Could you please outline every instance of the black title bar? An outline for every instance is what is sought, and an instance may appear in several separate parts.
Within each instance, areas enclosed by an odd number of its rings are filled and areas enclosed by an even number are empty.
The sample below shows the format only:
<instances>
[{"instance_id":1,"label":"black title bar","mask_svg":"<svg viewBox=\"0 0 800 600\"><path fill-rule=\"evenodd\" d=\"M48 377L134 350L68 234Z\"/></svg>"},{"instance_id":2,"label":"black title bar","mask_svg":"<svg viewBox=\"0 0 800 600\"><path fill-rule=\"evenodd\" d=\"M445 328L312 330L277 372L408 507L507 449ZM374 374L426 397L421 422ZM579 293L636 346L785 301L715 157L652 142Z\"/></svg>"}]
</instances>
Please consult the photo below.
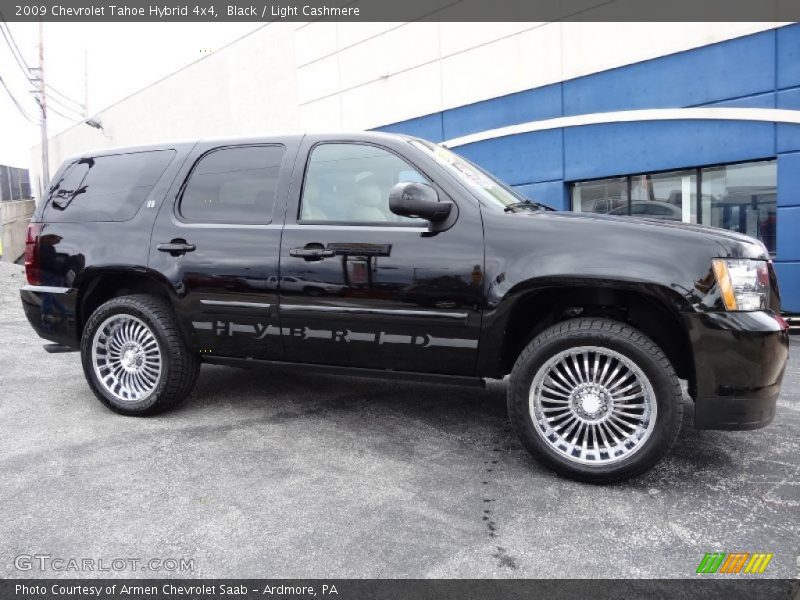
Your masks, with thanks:
<instances>
[{"instance_id":1,"label":"black title bar","mask_svg":"<svg viewBox=\"0 0 800 600\"><path fill-rule=\"evenodd\" d=\"M796 0L309 0L280 2L216 0L167 0L163 2L140 0L0 0L2 19L7 21L84 22L201 22L226 21L274 22L285 21L297 22L321 20L347 22L395 22L418 21L467 22L543 22L548 21L621 22L675 21L682 22L746 21L769 22L800 21L800 1Z\"/></svg>"}]
</instances>

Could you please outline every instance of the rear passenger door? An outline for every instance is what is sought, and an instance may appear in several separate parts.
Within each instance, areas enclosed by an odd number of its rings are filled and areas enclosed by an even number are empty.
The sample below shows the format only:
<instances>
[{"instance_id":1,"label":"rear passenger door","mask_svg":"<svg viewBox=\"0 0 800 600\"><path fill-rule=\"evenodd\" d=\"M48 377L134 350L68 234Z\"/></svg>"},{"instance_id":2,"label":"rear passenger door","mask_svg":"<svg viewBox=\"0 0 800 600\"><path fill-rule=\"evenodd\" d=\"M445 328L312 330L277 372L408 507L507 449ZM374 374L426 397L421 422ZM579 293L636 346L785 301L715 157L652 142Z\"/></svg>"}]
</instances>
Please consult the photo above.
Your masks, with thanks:
<instances>
[{"instance_id":1,"label":"rear passenger door","mask_svg":"<svg viewBox=\"0 0 800 600\"><path fill-rule=\"evenodd\" d=\"M254 143L222 146L206 144L195 148L160 209L151 239L149 267L163 274L171 283L176 296L175 306L183 325L199 353L244 358L283 359L283 349L277 317L280 236L291 169L297 147L293 142L275 143Z\"/></svg>"}]
</instances>

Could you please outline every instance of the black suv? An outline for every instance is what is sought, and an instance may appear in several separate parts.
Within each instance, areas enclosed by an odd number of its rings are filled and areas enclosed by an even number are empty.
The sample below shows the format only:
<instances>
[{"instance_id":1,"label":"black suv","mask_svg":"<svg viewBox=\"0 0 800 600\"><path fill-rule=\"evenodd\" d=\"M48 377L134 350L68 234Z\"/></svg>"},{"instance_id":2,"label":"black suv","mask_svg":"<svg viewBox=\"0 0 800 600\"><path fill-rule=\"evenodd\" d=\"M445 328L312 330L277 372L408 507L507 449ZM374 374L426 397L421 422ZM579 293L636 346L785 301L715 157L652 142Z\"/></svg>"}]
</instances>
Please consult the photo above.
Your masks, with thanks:
<instances>
[{"instance_id":1,"label":"black suv","mask_svg":"<svg viewBox=\"0 0 800 600\"><path fill-rule=\"evenodd\" d=\"M682 379L695 403L695 425L700 428L755 429L772 421L788 351L788 328L780 316L778 286L767 251L760 242L736 233L673 222L559 212L527 199L446 148L419 139L377 132L346 135L308 135L182 143L97 152L68 160L57 172L29 227L26 249L27 283L20 292L26 315L50 351L80 350L85 376L94 394L112 410L128 415L146 415L171 407L191 393L201 362L241 366L265 364L310 371L470 384L508 375L508 413L524 445L534 456L561 474L588 481L609 482L640 474L661 459L676 440L682 419Z\"/></svg>"}]
</instances>

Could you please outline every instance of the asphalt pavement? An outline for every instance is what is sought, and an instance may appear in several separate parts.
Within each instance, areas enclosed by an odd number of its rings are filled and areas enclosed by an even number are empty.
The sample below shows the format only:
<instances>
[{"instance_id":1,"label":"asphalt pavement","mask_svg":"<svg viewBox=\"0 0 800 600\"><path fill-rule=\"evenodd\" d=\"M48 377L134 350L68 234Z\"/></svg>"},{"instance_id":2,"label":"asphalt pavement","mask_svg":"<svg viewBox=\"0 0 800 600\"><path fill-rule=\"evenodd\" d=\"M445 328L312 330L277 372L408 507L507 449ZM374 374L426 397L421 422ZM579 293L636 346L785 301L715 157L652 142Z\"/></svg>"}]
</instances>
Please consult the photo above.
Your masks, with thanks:
<instances>
[{"instance_id":1,"label":"asphalt pavement","mask_svg":"<svg viewBox=\"0 0 800 600\"><path fill-rule=\"evenodd\" d=\"M17 291L24 277L20 266L2 263L0 275L0 577L358 577L691 577L706 552L774 552L764 577L796 577L800 549L800 344L794 342L776 419L768 428L751 432L695 431L691 399L686 398L685 424L676 447L661 464L641 478L602 488L560 479L531 459L511 431L505 409L506 382L493 381L484 389L284 373L275 368L251 371L205 365L193 395L178 410L152 418L127 418L112 413L95 399L84 381L78 353L48 355L23 315ZM71 571L69 559L94 561L95 571ZM119 557L127 561L125 568L97 571Z\"/></svg>"}]
</instances>

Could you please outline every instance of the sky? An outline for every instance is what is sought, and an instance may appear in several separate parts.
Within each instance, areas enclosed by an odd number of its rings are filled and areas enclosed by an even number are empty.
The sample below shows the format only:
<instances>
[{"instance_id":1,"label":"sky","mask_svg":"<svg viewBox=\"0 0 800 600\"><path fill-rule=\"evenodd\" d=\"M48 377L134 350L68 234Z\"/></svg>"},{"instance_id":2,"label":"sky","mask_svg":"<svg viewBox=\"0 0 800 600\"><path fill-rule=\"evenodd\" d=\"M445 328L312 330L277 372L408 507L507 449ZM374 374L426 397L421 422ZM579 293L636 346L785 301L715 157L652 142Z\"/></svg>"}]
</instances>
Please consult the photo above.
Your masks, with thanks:
<instances>
[{"instance_id":1,"label":"sky","mask_svg":"<svg viewBox=\"0 0 800 600\"><path fill-rule=\"evenodd\" d=\"M84 89L88 86L88 107L91 115L260 27L259 23L44 23L46 82L72 100L84 104ZM15 106L5 89L0 86L0 164L30 169L32 159L31 148L40 141L39 109L30 92L33 87L25 78L4 38L0 35L0 76L33 122L29 122ZM54 93L48 93L48 104L65 116L48 111L48 132L51 137L82 120L78 107ZM38 23L9 23L8 28L29 67L38 67ZM84 84L84 61L87 65L88 85Z\"/></svg>"}]
</instances>

